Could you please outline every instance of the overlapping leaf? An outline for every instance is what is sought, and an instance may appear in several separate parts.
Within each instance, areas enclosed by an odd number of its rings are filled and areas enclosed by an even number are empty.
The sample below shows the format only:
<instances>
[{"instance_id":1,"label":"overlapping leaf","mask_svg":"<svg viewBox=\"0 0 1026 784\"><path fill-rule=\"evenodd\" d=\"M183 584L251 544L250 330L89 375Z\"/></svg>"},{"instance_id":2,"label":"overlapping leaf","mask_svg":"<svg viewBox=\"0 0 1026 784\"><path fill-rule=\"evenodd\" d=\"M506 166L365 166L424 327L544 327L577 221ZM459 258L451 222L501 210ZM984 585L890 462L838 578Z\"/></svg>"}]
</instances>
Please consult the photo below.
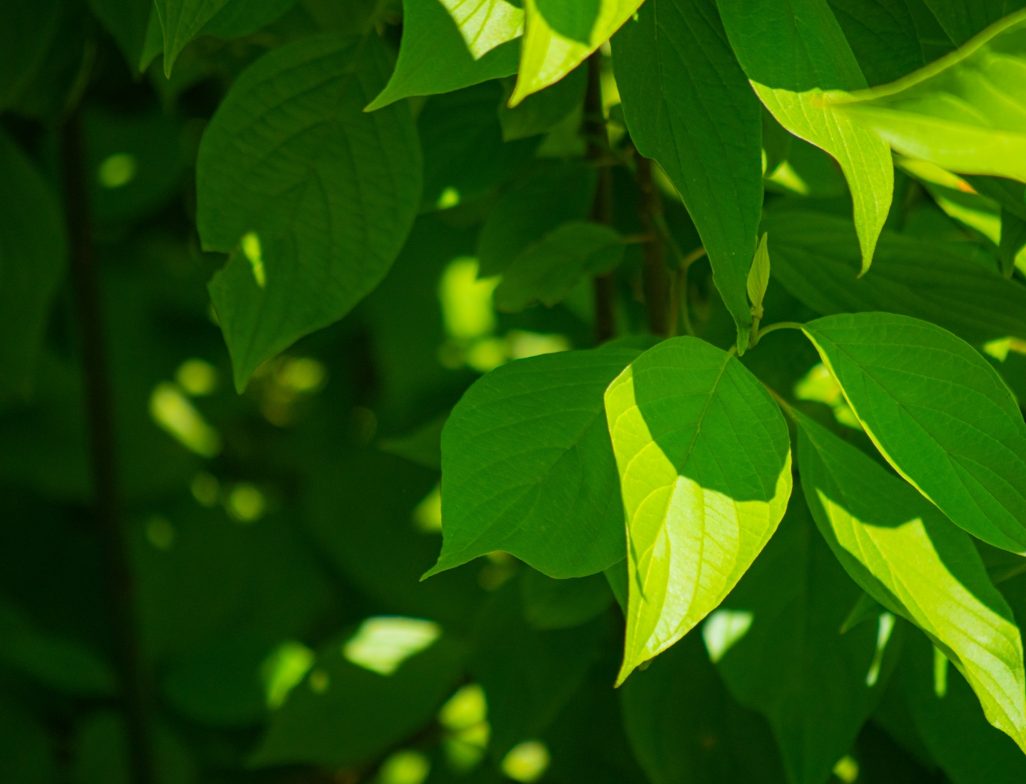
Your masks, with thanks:
<instances>
[{"instance_id":1,"label":"overlapping leaf","mask_svg":"<svg viewBox=\"0 0 1026 784\"><path fill-rule=\"evenodd\" d=\"M847 220L820 213L798 210L772 212L762 225L768 233L773 260L773 276L793 295L820 314L872 311L898 312L928 320L954 332L967 341L979 343L1008 336L1026 338L1026 288L1003 277L994 266L988 266L965 249L947 243L915 239L884 231L878 244L872 274L859 277L859 249L854 230Z\"/></svg>"},{"instance_id":2,"label":"overlapping leaf","mask_svg":"<svg viewBox=\"0 0 1026 784\"><path fill-rule=\"evenodd\" d=\"M847 444L804 415L798 414L800 467L804 492L819 528L850 576L877 602L912 621L931 637L962 671L974 689L990 722L1026 747L1026 677L1021 636L1009 606L991 582L972 541L911 489L853 446Z\"/></svg>"},{"instance_id":3,"label":"overlapping leaf","mask_svg":"<svg viewBox=\"0 0 1026 784\"><path fill-rule=\"evenodd\" d=\"M387 85L367 108L372 111L409 96L444 93L516 73L518 53L517 42L523 31L523 10L508 0L485 0L481 3L462 0L404 0L403 35L396 67Z\"/></svg>"},{"instance_id":4,"label":"overlapping leaf","mask_svg":"<svg viewBox=\"0 0 1026 784\"><path fill-rule=\"evenodd\" d=\"M786 507L791 488L790 452L786 424L768 393L734 356L691 336L664 341L640 356L610 385L606 393L606 411L620 478L628 532L629 595L625 652L618 680L677 641L718 605L746 571L776 529Z\"/></svg>"},{"instance_id":5,"label":"overlapping leaf","mask_svg":"<svg viewBox=\"0 0 1026 784\"><path fill-rule=\"evenodd\" d=\"M409 107L396 106L368 115L362 109L384 81L387 59L377 39L319 37L278 48L247 69L234 85L205 132L197 162L198 226L204 248L233 253L226 266L210 283L211 295L232 355L237 386L242 387L257 365L301 337L340 318L381 280L398 253L419 206L422 159Z\"/></svg>"},{"instance_id":6,"label":"overlapping leaf","mask_svg":"<svg viewBox=\"0 0 1026 784\"><path fill-rule=\"evenodd\" d=\"M757 0L718 0L718 7L733 50L763 104L788 131L829 153L837 160L850 186L854 208L854 219L862 253L862 270L869 269L876 242L890 208L893 188L893 167L889 150L877 136L834 108L828 96L866 86L865 78L826 0Z\"/></svg>"},{"instance_id":7,"label":"overlapping leaf","mask_svg":"<svg viewBox=\"0 0 1026 784\"><path fill-rule=\"evenodd\" d=\"M642 0L531 0L525 0L525 32L521 50L519 72L516 86L510 98L510 104L515 105L531 94L557 82L581 63L616 32L638 9Z\"/></svg>"},{"instance_id":8,"label":"overlapping leaf","mask_svg":"<svg viewBox=\"0 0 1026 784\"><path fill-rule=\"evenodd\" d=\"M1009 16L949 55L896 82L849 96L835 96L831 101L836 111L863 127L871 129L896 150L958 172L1002 176L1026 182L1026 11Z\"/></svg>"},{"instance_id":9,"label":"overlapping leaf","mask_svg":"<svg viewBox=\"0 0 1026 784\"><path fill-rule=\"evenodd\" d=\"M599 572L624 557L622 509L618 497L615 466L603 415L602 394L608 384L638 352L611 346L603 349L552 354L521 360L502 366L476 382L454 408L442 436L442 490L443 550L430 575L458 566L495 549L510 552L541 572L554 577L574 577Z\"/></svg>"},{"instance_id":10,"label":"overlapping leaf","mask_svg":"<svg viewBox=\"0 0 1026 784\"><path fill-rule=\"evenodd\" d=\"M685 203L706 248L720 295L737 324L739 349L745 350L752 319L744 284L755 250L763 196L761 165L762 120L759 105L726 40L714 0L681 3L670 0L649 0L640 10L635 21L628 22L613 41L614 64L625 117L633 141L640 153L661 163Z\"/></svg>"},{"instance_id":11,"label":"overlapping leaf","mask_svg":"<svg viewBox=\"0 0 1026 784\"><path fill-rule=\"evenodd\" d=\"M809 323L804 330L841 386L856 416L887 461L958 526L990 544L1018 553L1026 553L1026 425L1012 394L991 365L970 346L940 327L911 317L882 313L828 316Z\"/></svg>"}]
</instances>

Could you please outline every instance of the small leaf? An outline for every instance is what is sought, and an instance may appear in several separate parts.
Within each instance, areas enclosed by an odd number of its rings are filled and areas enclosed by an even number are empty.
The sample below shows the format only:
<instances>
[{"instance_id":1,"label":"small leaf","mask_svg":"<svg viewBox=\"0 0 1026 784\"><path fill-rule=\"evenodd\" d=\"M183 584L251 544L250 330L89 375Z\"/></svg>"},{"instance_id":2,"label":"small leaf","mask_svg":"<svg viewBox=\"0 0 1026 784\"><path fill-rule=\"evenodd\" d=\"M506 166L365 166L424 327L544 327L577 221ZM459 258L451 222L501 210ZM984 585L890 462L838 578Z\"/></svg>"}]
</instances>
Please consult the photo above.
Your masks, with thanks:
<instances>
[{"instance_id":1,"label":"small leaf","mask_svg":"<svg viewBox=\"0 0 1026 784\"><path fill-rule=\"evenodd\" d=\"M550 577L577 577L599 572L624 557L622 512L617 493L616 471L603 416L602 395L606 386L638 352L613 347L604 349L558 353L516 361L500 367L478 380L455 406L442 435L442 495L443 549L437 563L425 577L455 567L494 550L507 551Z\"/></svg>"},{"instance_id":2,"label":"small leaf","mask_svg":"<svg viewBox=\"0 0 1026 784\"><path fill-rule=\"evenodd\" d=\"M723 600L761 551L782 518L791 489L791 460L786 424L768 393L735 356L690 336L662 342L633 361L606 390L606 412L619 471L628 532L629 600L625 652L617 682L622 682L637 666L659 654L682 637Z\"/></svg>"},{"instance_id":3,"label":"small leaf","mask_svg":"<svg viewBox=\"0 0 1026 784\"><path fill-rule=\"evenodd\" d=\"M383 278L400 250L419 206L421 183L421 155L409 107L398 106L370 115L361 110L383 81L387 63L376 36L363 39L326 37L308 39L276 49L249 67L237 80L202 136L197 165L197 223L205 249L232 253L227 265L210 282L210 292L232 357L237 387L242 388L257 366L302 336L340 319Z\"/></svg>"},{"instance_id":4,"label":"small leaf","mask_svg":"<svg viewBox=\"0 0 1026 784\"><path fill-rule=\"evenodd\" d=\"M899 152L958 172L995 175L1026 182L1026 57L1026 11L1005 18L955 52L889 85L830 99L835 110L861 126L871 130Z\"/></svg>"},{"instance_id":5,"label":"small leaf","mask_svg":"<svg viewBox=\"0 0 1026 784\"><path fill-rule=\"evenodd\" d=\"M869 595L886 608L912 621L946 652L972 685L990 722L1026 748L1026 682L1021 635L1008 604L993 585L971 540L910 488L856 448L848 444L802 414L796 414L799 427L799 464L804 492L818 527L846 571Z\"/></svg>"},{"instance_id":6,"label":"small leaf","mask_svg":"<svg viewBox=\"0 0 1026 784\"><path fill-rule=\"evenodd\" d=\"M747 279L747 293L751 304L754 319L758 320L763 317L763 301L768 287L770 276L770 257L767 242L767 236L764 232L758 244Z\"/></svg>"},{"instance_id":7,"label":"small leaf","mask_svg":"<svg viewBox=\"0 0 1026 784\"><path fill-rule=\"evenodd\" d=\"M627 126L640 153L659 162L682 198L698 230L709 257L718 291L737 326L739 350L745 351L753 316L745 292L745 278L755 253L763 196L761 161L762 113L756 99L728 44L713 0L693 0L683 3L666 0L649 0L613 40L613 60Z\"/></svg>"},{"instance_id":8,"label":"small leaf","mask_svg":"<svg viewBox=\"0 0 1026 784\"><path fill-rule=\"evenodd\" d=\"M495 300L497 308L509 312L518 312L536 301L550 307L565 299L576 284L585 277L604 274L613 270L622 261L625 245L620 234L607 226L586 222L571 222L560 226L520 253L504 271L501 282L495 291Z\"/></svg>"},{"instance_id":9,"label":"small leaf","mask_svg":"<svg viewBox=\"0 0 1026 784\"><path fill-rule=\"evenodd\" d=\"M774 279L808 307L822 315L866 311L898 312L931 321L975 344L1010 336L1026 339L1026 288L1002 277L985 253L975 253L951 243L903 236L884 230L878 243L872 274L859 277L859 251L857 239L849 221L821 213L797 209L770 212L762 227L770 232Z\"/></svg>"},{"instance_id":10,"label":"small leaf","mask_svg":"<svg viewBox=\"0 0 1026 784\"><path fill-rule=\"evenodd\" d=\"M834 108L829 96L867 86L863 74L826 0L794 0L750 2L746 0L718 0L718 5L729 40L743 68L763 104L788 131L835 157L851 189L855 224L862 253L862 272L870 268L877 239L886 219L893 195L893 168L889 149L877 136Z\"/></svg>"},{"instance_id":11,"label":"small leaf","mask_svg":"<svg viewBox=\"0 0 1026 784\"><path fill-rule=\"evenodd\" d=\"M403 34L395 70L384 88L366 109L373 112L405 97L445 93L516 73L518 53L516 43L523 31L523 11L510 0L487 0L468 4L461 0L403 0Z\"/></svg>"},{"instance_id":12,"label":"small leaf","mask_svg":"<svg viewBox=\"0 0 1026 784\"><path fill-rule=\"evenodd\" d=\"M190 41L198 35L205 25L221 11L229 0L154 0L156 12L163 31L164 73L166 77L170 77L173 65L179 54Z\"/></svg>"},{"instance_id":13,"label":"small leaf","mask_svg":"<svg viewBox=\"0 0 1026 784\"><path fill-rule=\"evenodd\" d=\"M1026 553L1026 425L1014 397L993 367L966 343L938 326L911 317L880 313L827 316L806 324L805 332L840 385L854 413L883 456L908 481L961 528L992 545L1018 553Z\"/></svg>"},{"instance_id":14,"label":"small leaf","mask_svg":"<svg viewBox=\"0 0 1026 784\"><path fill-rule=\"evenodd\" d=\"M508 103L514 107L528 96L557 82L579 65L593 52L604 43L638 10L641 0L525 0L525 32L521 50L519 72L516 85Z\"/></svg>"}]
</instances>

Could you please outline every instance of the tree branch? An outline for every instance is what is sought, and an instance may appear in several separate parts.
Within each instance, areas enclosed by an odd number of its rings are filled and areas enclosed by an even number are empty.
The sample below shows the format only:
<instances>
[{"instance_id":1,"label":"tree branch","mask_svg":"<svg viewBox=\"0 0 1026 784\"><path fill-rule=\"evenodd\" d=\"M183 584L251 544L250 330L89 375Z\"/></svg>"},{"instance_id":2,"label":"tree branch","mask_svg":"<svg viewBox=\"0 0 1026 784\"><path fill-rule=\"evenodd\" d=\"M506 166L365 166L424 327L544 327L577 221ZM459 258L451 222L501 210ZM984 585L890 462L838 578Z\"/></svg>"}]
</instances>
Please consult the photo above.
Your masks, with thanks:
<instances>
[{"instance_id":1,"label":"tree branch","mask_svg":"<svg viewBox=\"0 0 1026 784\"><path fill-rule=\"evenodd\" d=\"M590 217L593 221L605 225L611 225L613 221L613 198L611 172L610 167L600 164L606 157L609 142L604 118L601 89L601 54L597 51L589 57L587 65L587 88L585 96L582 131L587 145L586 156L596 167L598 181ZM595 310L595 337L597 343L605 342L615 336L615 281L612 273L594 277L593 282Z\"/></svg>"}]
</instances>

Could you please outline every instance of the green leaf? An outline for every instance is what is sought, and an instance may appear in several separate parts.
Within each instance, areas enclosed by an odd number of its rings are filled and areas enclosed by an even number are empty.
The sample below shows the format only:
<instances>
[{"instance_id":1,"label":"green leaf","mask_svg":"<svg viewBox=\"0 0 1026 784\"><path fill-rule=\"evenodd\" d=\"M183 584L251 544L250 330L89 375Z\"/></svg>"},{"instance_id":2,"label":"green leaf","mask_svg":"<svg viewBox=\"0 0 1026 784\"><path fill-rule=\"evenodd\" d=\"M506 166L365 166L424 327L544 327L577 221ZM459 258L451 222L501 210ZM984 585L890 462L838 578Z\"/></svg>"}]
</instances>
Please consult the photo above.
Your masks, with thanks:
<instances>
[{"instance_id":1,"label":"green leaf","mask_svg":"<svg viewBox=\"0 0 1026 784\"><path fill-rule=\"evenodd\" d=\"M837 112L874 133L899 152L959 172L996 175L1026 182L1026 67L1026 12L1020 12L1001 21L955 52L891 84L845 96L831 96L830 103Z\"/></svg>"},{"instance_id":2,"label":"green leaf","mask_svg":"<svg viewBox=\"0 0 1026 784\"><path fill-rule=\"evenodd\" d=\"M652 784L680 784L684 782L746 782L750 784L780 784L786 780L778 751L767 723L757 714L739 706L730 696L696 636L683 641L653 663L647 670L637 673L621 690L624 725L634 753Z\"/></svg>"},{"instance_id":3,"label":"green leaf","mask_svg":"<svg viewBox=\"0 0 1026 784\"><path fill-rule=\"evenodd\" d=\"M923 38L927 38L927 31L920 32L912 5L908 0L827 0L849 43L869 84L874 85L894 80L926 64L929 60L924 50Z\"/></svg>"},{"instance_id":4,"label":"green leaf","mask_svg":"<svg viewBox=\"0 0 1026 784\"><path fill-rule=\"evenodd\" d=\"M637 11L644 0L525 0L525 31L522 44L517 82L509 101L510 106L515 106L528 96L555 83L568 74L604 43Z\"/></svg>"},{"instance_id":5,"label":"green leaf","mask_svg":"<svg viewBox=\"0 0 1026 784\"><path fill-rule=\"evenodd\" d=\"M579 281L589 276L605 274L616 268L623 259L625 244L621 235L607 226L588 222L571 222L558 227L521 252L503 272L502 279L495 291L495 304L501 311L518 312L536 301L550 307L565 299Z\"/></svg>"},{"instance_id":6,"label":"green leaf","mask_svg":"<svg viewBox=\"0 0 1026 784\"><path fill-rule=\"evenodd\" d=\"M584 578L557 580L549 578L533 570L528 570L522 577L520 584L525 618L534 627L540 630L569 628L581 625L608 608L614 597L604 574L595 574Z\"/></svg>"},{"instance_id":7,"label":"green leaf","mask_svg":"<svg viewBox=\"0 0 1026 784\"><path fill-rule=\"evenodd\" d=\"M5 134L0 133L0 201L4 206L4 217L0 224L0 328L5 339L0 344L0 399L16 396L26 397L32 389L36 366L52 301L64 270L66 249L62 211L49 185L36 170L31 162Z\"/></svg>"},{"instance_id":8,"label":"green leaf","mask_svg":"<svg viewBox=\"0 0 1026 784\"><path fill-rule=\"evenodd\" d=\"M445 93L493 79L508 76L516 72L518 53L517 41L523 32L523 11L510 0L486 0L469 4L461 0L404 0L403 35L396 67L386 86L366 108L372 112L398 100L411 96Z\"/></svg>"},{"instance_id":9,"label":"green leaf","mask_svg":"<svg viewBox=\"0 0 1026 784\"><path fill-rule=\"evenodd\" d=\"M916 239L884 230L877 248L872 274L859 277L859 251L856 235L848 220L801 209L769 213L762 227L770 233L775 279L804 304L823 315L867 311L899 312L933 322L976 344L1008 336L1026 338L1026 288L1002 277L992 264L951 243Z\"/></svg>"},{"instance_id":10,"label":"green leaf","mask_svg":"<svg viewBox=\"0 0 1026 784\"><path fill-rule=\"evenodd\" d=\"M702 630L711 658L734 696L741 703L765 715L773 729L792 783L819 784L827 780L835 763L851 748L858 732L875 707L896 657L892 640L893 616L875 624L864 624L843 634L841 628L849 609L861 593L840 567L817 534L805 506L797 499L764 552L726 600L704 623Z\"/></svg>"},{"instance_id":11,"label":"green leaf","mask_svg":"<svg viewBox=\"0 0 1026 784\"><path fill-rule=\"evenodd\" d=\"M617 682L622 682L633 669L662 652L686 634L724 599L769 540L783 515L791 489L791 459L786 424L768 393L736 357L693 337L681 337L662 342L633 361L607 389L605 403L627 517L629 589L625 654Z\"/></svg>"},{"instance_id":12,"label":"green leaf","mask_svg":"<svg viewBox=\"0 0 1026 784\"><path fill-rule=\"evenodd\" d=\"M661 0L649 0L613 40L614 65L627 125L639 152L658 161L683 199L707 249L718 291L737 325L739 350L746 349L752 316L745 292L745 279L755 253L763 196L761 169L762 111L728 45L713 0L694 0L684 3Z\"/></svg>"},{"instance_id":13,"label":"green leaf","mask_svg":"<svg viewBox=\"0 0 1026 784\"><path fill-rule=\"evenodd\" d=\"M139 69L151 17L155 12L154 0L89 0L89 6L113 37L125 58L130 71L135 72Z\"/></svg>"},{"instance_id":14,"label":"green leaf","mask_svg":"<svg viewBox=\"0 0 1026 784\"><path fill-rule=\"evenodd\" d=\"M999 244L999 256L1003 273L1006 277L1010 278L1016 268L1023 269L1026 275L1026 220L1008 209L1002 208L1000 213L1001 225Z\"/></svg>"},{"instance_id":15,"label":"green leaf","mask_svg":"<svg viewBox=\"0 0 1026 784\"><path fill-rule=\"evenodd\" d=\"M249 67L237 80L207 128L200 147L197 166L197 222L204 248L233 254L224 269L214 276L209 289L234 362L236 386L242 388L256 367L300 337L340 319L381 280L397 256L419 206L422 161L409 107L398 106L370 115L361 110L385 78L386 58L375 36L362 39L313 38L278 48Z\"/></svg>"},{"instance_id":16,"label":"green leaf","mask_svg":"<svg viewBox=\"0 0 1026 784\"><path fill-rule=\"evenodd\" d=\"M768 286L771 272L770 265L770 256L767 243L767 236L765 232L761 237L752 262L747 279L747 293L755 319L761 319L763 315L763 303Z\"/></svg>"},{"instance_id":17,"label":"green leaf","mask_svg":"<svg viewBox=\"0 0 1026 784\"><path fill-rule=\"evenodd\" d=\"M163 32L164 74L169 78L175 61L184 47L201 32L204 26L222 10L229 0L154 0L156 12Z\"/></svg>"},{"instance_id":18,"label":"green leaf","mask_svg":"<svg viewBox=\"0 0 1026 784\"><path fill-rule=\"evenodd\" d=\"M922 0L953 43L961 44L986 28L1024 5L1022 0L975 0L971 3L960 0Z\"/></svg>"},{"instance_id":19,"label":"green leaf","mask_svg":"<svg viewBox=\"0 0 1026 784\"><path fill-rule=\"evenodd\" d=\"M290 763L342 767L369 760L428 723L462 674L464 654L462 646L441 634L440 628L430 621L392 616L366 619L351 636L325 644L304 681L295 687L270 719L266 734L251 759L252 766L263 767Z\"/></svg>"},{"instance_id":20,"label":"green leaf","mask_svg":"<svg viewBox=\"0 0 1026 784\"><path fill-rule=\"evenodd\" d=\"M743 68L763 104L788 131L835 157L851 189L855 224L862 253L862 272L869 269L879 234L887 217L893 194L893 166L887 144L834 107L829 96L866 86L864 76L826 0L789 0L753 3L742 0L718 0L718 5L729 40Z\"/></svg>"},{"instance_id":21,"label":"green leaf","mask_svg":"<svg viewBox=\"0 0 1026 784\"><path fill-rule=\"evenodd\" d=\"M961 528L992 545L1018 553L1026 553L1026 425L1014 397L991 365L967 344L938 326L911 317L882 313L827 316L806 325L805 332L840 385L854 413L883 456L908 481Z\"/></svg>"},{"instance_id":22,"label":"green leaf","mask_svg":"<svg viewBox=\"0 0 1026 784\"><path fill-rule=\"evenodd\" d=\"M454 408L442 436L442 493L443 547L437 563L425 576L433 575L495 550L507 551L545 574L556 578L577 577L599 572L624 557L622 510L618 498L616 471L603 416L602 394L608 384L638 352L625 349L612 348L551 354L516 361L500 367L477 381Z\"/></svg>"},{"instance_id":23,"label":"green leaf","mask_svg":"<svg viewBox=\"0 0 1026 784\"><path fill-rule=\"evenodd\" d=\"M805 495L819 529L847 572L863 590L886 608L912 621L945 651L971 684L990 722L1026 747L1026 682L1021 635L1008 604L993 585L971 539L910 488L870 458L803 415L796 414L799 427L799 463Z\"/></svg>"}]
</instances>

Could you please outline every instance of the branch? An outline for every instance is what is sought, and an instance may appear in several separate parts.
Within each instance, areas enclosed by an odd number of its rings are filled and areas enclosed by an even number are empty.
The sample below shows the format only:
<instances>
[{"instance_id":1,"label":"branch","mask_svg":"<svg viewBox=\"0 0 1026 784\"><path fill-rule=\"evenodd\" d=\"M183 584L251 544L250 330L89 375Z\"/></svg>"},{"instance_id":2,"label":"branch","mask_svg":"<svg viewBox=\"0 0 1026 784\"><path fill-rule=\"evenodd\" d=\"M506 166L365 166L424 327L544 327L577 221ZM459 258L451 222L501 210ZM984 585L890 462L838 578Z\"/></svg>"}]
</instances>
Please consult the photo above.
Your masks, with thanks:
<instances>
[{"instance_id":1,"label":"branch","mask_svg":"<svg viewBox=\"0 0 1026 784\"><path fill-rule=\"evenodd\" d=\"M114 636L114 654L121 685L122 708L125 722L132 784L150 784L153 780L152 755L145 696L146 691L137 642L134 591L120 509L112 393L105 347L99 279L93 249L80 113L76 110L61 129L61 152L71 280L79 328L91 470L94 490L93 515L102 550Z\"/></svg>"},{"instance_id":2,"label":"branch","mask_svg":"<svg viewBox=\"0 0 1026 784\"><path fill-rule=\"evenodd\" d=\"M681 292L671 292L672 285L670 272L665 262L665 249L659 232L663 225L663 209L661 199L653 181L652 162L639 154L637 158L636 179L640 195L639 206L639 215L643 229L651 237L644 246L643 288L650 332L660 336L670 336L676 325L672 322L671 293L676 293L679 297Z\"/></svg>"},{"instance_id":3,"label":"branch","mask_svg":"<svg viewBox=\"0 0 1026 784\"><path fill-rule=\"evenodd\" d=\"M597 51L589 57L587 64L587 88L585 96L582 132L587 144L586 157L597 167L597 187L590 217L594 222L605 225L611 225L613 221L612 173L609 167L602 164L608 156L608 138L604 118L601 89L601 54ZM612 273L594 277L593 283L595 310L595 337L597 343L605 342L615 336L615 281Z\"/></svg>"}]
</instances>

